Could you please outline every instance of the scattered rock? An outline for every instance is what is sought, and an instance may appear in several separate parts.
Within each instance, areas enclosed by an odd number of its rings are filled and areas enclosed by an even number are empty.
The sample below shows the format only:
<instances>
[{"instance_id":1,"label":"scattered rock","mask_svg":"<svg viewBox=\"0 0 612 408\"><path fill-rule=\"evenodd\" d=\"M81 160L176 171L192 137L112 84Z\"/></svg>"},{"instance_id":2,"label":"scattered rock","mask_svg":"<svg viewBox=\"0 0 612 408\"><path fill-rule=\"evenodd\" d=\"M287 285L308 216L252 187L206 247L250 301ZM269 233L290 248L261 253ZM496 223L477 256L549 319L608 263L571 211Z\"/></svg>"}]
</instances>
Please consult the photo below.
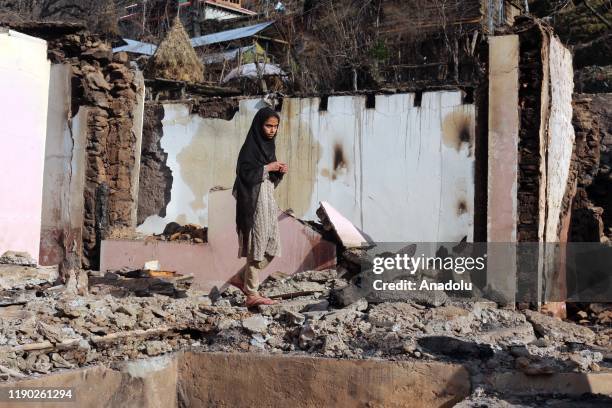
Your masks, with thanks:
<instances>
[{"instance_id":1,"label":"scattered rock","mask_svg":"<svg viewBox=\"0 0 612 408\"><path fill-rule=\"evenodd\" d=\"M27 266L11 263L4 264L0 263L0 289L10 290L11 289L25 289L35 286L50 285L56 282L59 277L58 266L44 266L39 267L31 266Z\"/></svg>"},{"instance_id":2,"label":"scattered rock","mask_svg":"<svg viewBox=\"0 0 612 408\"><path fill-rule=\"evenodd\" d=\"M156 340L152 341L148 341L146 347L146 354L149 356L156 356L161 354L167 351L168 349L168 344L162 341L159 341Z\"/></svg>"},{"instance_id":3,"label":"scattered rock","mask_svg":"<svg viewBox=\"0 0 612 408\"><path fill-rule=\"evenodd\" d=\"M299 344L300 348L305 349L309 348L317 335L311 325L306 324L300 329L299 340Z\"/></svg>"},{"instance_id":4,"label":"scattered rock","mask_svg":"<svg viewBox=\"0 0 612 408\"><path fill-rule=\"evenodd\" d=\"M392 303L382 303L372 307L368 314L368 321L378 327L391 327L396 324L398 324L402 327L411 326L419 317L420 311L407 303L394 302Z\"/></svg>"},{"instance_id":5,"label":"scattered rock","mask_svg":"<svg viewBox=\"0 0 612 408\"><path fill-rule=\"evenodd\" d=\"M337 275L337 271L332 269L324 270L318 271L315 270L311 271L306 271L298 274L294 276L295 279L300 281L303 280L307 280L312 282L325 283L332 280L336 279Z\"/></svg>"},{"instance_id":6,"label":"scattered rock","mask_svg":"<svg viewBox=\"0 0 612 408\"><path fill-rule=\"evenodd\" d=\"M593 364L597 364L603 360L603 355L599 352L594 352L590 350L583 350L581 351L572 353L569 357L569 360L573 362L577 367L583 371L587 371Z\"/></svg>"},{"instance_id":7,"label":"scattered rock","mask_svg":"<svg viewBox=\"0 0 612 408\"><path fill-rule=\"evenodd\" d=\"M262 295L269 297L301 296L303 294L308 294L320 292L324 292L327 290L325 286L317 282L288 280L273 286L264 288L262 290Z\"/></svg>"},{"instance_id":8,"label":"scattered rock","mask_svg":"<svg viewBox=\"0 0 612 408\"><path fill-rule=\"evenodd\" d=\"M346 351L348 347L338 334L334 334L325 336L323 342L322 351L325 355L332 356L336 355L341 354Z\"/></svg>"},{"instance_id":9,"label":"scattered rock","mask_svg":"<svg viewBox=\"0 0 612 408\"><path fill-rule=\"evenodd\" d=\"M537 312L529 310L525 310L524 312L527 318L533 325L536 332L541 336L558 341L586 343L591 344L595 339L595 333L591 330L589 328L572 323L563 321L559 319L541 314Z\"/></svg>"},{"instance_id":10,"label":"scattered rock","mask_svg":"<svg viewBox=\"0 0 612 408\"><path fill-rule=\"evenodd\" d=\"M306 319L304 315L300 313L287 310L286 312L285 310L285 315L290 323L292 324L299 325L303 324L305 320Z\"/></svg>"},{"instance_id":11,"label":"scattered rock","mask_svg":"<svg viewBox=\"0 0 612 408\"><path fill-rule=\"evenodd\" d=\"M252 333L264 333L267 328L269 323L267 319L260 315L255 315L242 320L242 326L246 329Z\"/></svg>"},{"instance_id":12,"label":"scattered rock","mask_svg":"<svg viewBox=\"0 0 612 408\"><path fill-rule=\"evenodd\" d=\"M27 266L35 267L37 265L35 260L31 256L28 252L9 251L5 251L0 258L0 264L7 264Z\"/></svg>"},{"instance_id":13,"label":"scattered rock","mask_svg":"<svg viewBox=\"0 0 612 408\"><path fill-rule=\"evenodd\" d=\"M278 303L274 305L262 305L258 306L259 311L264 315L271 316L280 315L289 311L294 312L300 312L304 310L309 310L310 306L320 302L311 298L297 298L283 301Z\"/></svg>"}]
</instances>

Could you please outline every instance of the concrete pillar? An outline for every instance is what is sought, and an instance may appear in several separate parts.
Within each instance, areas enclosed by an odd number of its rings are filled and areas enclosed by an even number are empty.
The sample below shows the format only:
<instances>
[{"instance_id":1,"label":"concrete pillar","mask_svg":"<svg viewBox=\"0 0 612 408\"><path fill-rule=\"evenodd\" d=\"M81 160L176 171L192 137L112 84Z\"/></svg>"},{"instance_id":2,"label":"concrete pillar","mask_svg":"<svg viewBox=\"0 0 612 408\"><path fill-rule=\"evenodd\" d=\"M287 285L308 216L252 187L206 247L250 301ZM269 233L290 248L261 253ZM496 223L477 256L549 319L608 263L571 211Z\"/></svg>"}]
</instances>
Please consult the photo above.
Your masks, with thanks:
<instances>
[{"instance_id":1,"label":"concrete pillar","mask_svg":"<svg viewBox=\"0 0 612 408\"><path fill-rule=\"evenodd\" d=\"M81 267L82 233L84 210L85 156L87 111L82 107L73 118L71 110L71 83L72 69L69 64L56 64L51 67L49 94L49 109L48 113L43 185L43 199L40 255L39 264L44 265L57 265L68 259L72 267Z\"/></svg>"},{"instance_id":2,"label":"concrete pillar","mask_svg":"<svg viewBox=\"0 0 612 408\"><path fill-rule=\"evenodd\" d=\"M518 99L519 57L519 40L517 35L489 37L489 62L488 165L487 242L488 240L487 284L494 292L503 296L503 303L513 303L516 286L516 248L508 243L515 243L517 239L517 201L518 167L519 111Z\"/></svg>"}]
</instances>

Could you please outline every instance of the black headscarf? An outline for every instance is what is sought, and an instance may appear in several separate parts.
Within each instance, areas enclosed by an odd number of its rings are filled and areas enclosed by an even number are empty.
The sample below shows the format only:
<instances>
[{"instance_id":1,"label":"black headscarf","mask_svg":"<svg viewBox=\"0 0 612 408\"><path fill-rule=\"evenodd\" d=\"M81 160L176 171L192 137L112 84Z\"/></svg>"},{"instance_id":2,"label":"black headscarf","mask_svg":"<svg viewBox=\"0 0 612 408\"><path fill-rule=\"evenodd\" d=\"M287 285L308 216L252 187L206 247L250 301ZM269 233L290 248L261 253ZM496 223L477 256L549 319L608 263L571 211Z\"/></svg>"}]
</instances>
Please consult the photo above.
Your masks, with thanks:
<instances>
[{"instance_id":1,"label":"black headscarf","mask_svg":"<svg viewBox=\"0 0 612 408\"><path fill-rule=\"evenodd\" d=\"M275 146L276 136L270 140L264 135L263 126L267 119L274 117L280 120L278 113L269 107L264 107L257 112L253 120L245 141L239 153L236 171L237 176L233 188L233 194L236 199L236 219L237 229L242 231L246 240L254 222L254 214L261 184L263 180L263 165L276 161ZM269 177L276 187L282 178L283 174L278 172L269 172Z\"/></svg>"}]
</instances>

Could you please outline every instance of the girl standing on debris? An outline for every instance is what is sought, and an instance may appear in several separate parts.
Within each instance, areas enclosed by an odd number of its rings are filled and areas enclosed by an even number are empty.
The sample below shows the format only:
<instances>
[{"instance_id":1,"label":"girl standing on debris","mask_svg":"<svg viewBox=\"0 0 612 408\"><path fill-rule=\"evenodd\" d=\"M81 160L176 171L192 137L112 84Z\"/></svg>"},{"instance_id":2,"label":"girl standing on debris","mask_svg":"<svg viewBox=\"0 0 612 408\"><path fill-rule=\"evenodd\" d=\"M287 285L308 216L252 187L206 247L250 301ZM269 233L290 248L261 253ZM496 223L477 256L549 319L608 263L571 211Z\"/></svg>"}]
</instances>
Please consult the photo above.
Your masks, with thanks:
<instances>
[{"instance_id":1,"label":"girl standing on debris","mask_svg":"<svg viewBox=\"0 0 612 408\"><path fill-rule=\"evenodd\" d=\"M256 113L245 141L240 151L237 164L237 174L232 193L236 199L236 220L239 243L239 257L247 257L247 262L244 268L228 282L240 289L246 294L246 306L268 305L278 303L259 294L259 272L269 264L275 256L280 256L281 252L278 219L279 209L273 196L274 190L288 170L287 164L276 160L275 141L280 119L279 114L269 107L264 107Z\"/></svg>"}]
</instances>

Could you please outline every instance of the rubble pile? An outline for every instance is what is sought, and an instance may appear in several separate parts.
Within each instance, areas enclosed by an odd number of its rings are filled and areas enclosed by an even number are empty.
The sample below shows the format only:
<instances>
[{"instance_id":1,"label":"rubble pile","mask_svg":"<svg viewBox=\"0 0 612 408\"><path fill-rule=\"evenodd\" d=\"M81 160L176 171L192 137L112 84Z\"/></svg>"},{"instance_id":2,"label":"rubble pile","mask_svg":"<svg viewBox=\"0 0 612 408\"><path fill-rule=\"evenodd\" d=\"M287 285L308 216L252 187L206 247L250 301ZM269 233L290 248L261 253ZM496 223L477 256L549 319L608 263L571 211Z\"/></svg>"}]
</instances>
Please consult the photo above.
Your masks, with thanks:
<instances>
[{"instance_id":1,"label":"rubble pile","mask_svg":"<svg viewBox=\"0 0 612 408\"><path fill-rule=\"evenodd\" d=\"M181 225L175 222L169 222L166 226L161 234L155 234L151 236L157 240L168 241L188 241L194 243L204 243L208 241L207 233L208 229L195 224L191 224Z\"/></svg>"},{"instance_id":2,"label":"rubble pile","mask_svg":"<svg viewBox=\"0 0 612 408\"><path fill-rule=\"evenodd\" d=\"M306 271L289 277L276 272L262 284L263 295L283 300L277 305L259 306L258 310L243 308L244 294L232 286L206 294L191 288L180 298L150 292L139 298L130 293L112 294L101 289L104 285L91 273L89 293L83 297L70 294L61 286L35 287L19 290L24 301L0 307L0 377L5 380L62 369L153 356L177 350L194 348L202 351L289 353L352 359L382 358L396 360L432 360L459 361L472 368L475 376L485 376L490 370L517 370L535 377L561 371L597 371L612 364L610 324L593 324L589 327L559 320L536 312L501 309L491 302L467 302L449 298L440 306L427 305L417 300L373 303L361 299L345 307L335 308L329 294L350 284L337 270Z\"/></svg>"}]
</instances>

